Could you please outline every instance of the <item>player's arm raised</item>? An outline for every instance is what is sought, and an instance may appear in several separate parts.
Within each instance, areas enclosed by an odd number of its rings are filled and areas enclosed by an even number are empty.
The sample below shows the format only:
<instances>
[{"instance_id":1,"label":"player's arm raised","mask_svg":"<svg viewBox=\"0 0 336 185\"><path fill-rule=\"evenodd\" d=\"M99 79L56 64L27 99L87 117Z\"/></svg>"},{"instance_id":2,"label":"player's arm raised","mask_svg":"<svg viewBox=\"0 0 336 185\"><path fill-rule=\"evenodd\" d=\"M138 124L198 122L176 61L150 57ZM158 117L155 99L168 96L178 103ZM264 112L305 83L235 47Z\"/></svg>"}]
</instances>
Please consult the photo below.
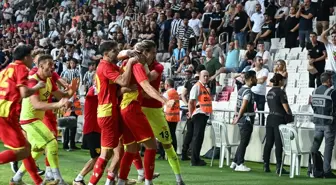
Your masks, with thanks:
<instances>
[{"instance_id":1,"label":"player's arm raised","mask_svg":"<svg viewBox=\"0 0 336 185\"><path fill-rule=\"evenodd\" d=\"M77 78L73 79L71 83L68 87L68 90L66 91L57 90L52 92L53 95L58 99L65 98L69 98L73 96L74 94L78 89L79 84L79 80L80 79Z\"/></svg>"},{"instance_id":2,"label":"player's arm raised","mask_svg":"<svg viewBox=\"0 0 336 185\"><path fill-rule=\"evenodd\" d=\"M105 75L110 79L115 79L114 82L121 86L122 87L127 87L129 84L132 74L132 65L138 61L134 58L130 58L132 59L129 59L126 65L126 69L124 73L121 75L120 76L119 72L113 71L111 69L111 73L109 70L105 70ZM115 78L116 72L118 76L116 79Z\"/></svg>"}]
</instances>

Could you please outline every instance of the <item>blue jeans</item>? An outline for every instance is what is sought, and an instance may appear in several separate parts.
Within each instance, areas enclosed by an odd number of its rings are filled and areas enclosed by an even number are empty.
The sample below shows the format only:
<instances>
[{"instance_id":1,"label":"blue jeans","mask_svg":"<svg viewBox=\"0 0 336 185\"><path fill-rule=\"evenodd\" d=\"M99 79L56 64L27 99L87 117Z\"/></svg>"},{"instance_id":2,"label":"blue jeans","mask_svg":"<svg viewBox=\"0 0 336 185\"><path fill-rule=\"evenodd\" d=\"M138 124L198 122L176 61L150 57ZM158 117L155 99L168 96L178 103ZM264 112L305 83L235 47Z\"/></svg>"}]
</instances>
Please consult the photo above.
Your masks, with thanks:
<instances>
[{"instance_id":1,"label":"blue jeans","mask_svg":"<svg viewBox=\"0 0 336 185\"><path fill-rule=\"evenodd\" d=\"M310 32L311 34L312 30L299 30L299 37L300 47L305 47L306 43L309 42L310 42Z\"/></svg>"},{"instance_id":2,"label":"blue jeans","mask_svg":"<svg viewBox=\"0 0 336 185\"><path fill-rule=\"evenodd\" d=\"M235 39L238 40L239 46L240 48L244 48L244 47L246 44L246 36L247 36L246 32L238 32L240 33L236 33Z\"/></svg>"}]
</instances>

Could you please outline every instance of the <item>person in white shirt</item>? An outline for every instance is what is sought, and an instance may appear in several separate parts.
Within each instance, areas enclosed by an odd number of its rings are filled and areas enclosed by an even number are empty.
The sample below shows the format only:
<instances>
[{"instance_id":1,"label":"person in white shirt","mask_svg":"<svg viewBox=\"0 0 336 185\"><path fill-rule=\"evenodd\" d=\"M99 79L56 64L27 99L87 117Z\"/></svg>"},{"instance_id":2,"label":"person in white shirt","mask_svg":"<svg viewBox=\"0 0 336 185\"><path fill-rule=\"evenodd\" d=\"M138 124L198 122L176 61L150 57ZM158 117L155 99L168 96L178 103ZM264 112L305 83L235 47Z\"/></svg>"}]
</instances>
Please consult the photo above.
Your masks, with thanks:
<instances>
[{"instance_id":1,"label":"person in white shirt","mask_svg":"<svg viewBox=\"0 0 336 185\"><path fill-rule=\"evenodd\" d=\"M199 37L201 33L202 25L201 21L197 18L197 12L194 10L193 9L191 16L193 17L189 20L188 25L188 26L192 28L194 32L196 37L199 38Z\"/></svg>"},{"instance_id":2,"label":"person in white shirt","mask_svg":"<svg viewBox=\"0 0 336 185\"><path fill-rule=\"evenodd\" d=\"M255 38L256 38L257 34L261 32L262 25L264 24L264 16L261 11L261 6L258 2L255 7L255 13L253 13L249 20L249 27L251 27L251 22L253 22L254 23L251 30L250 35L250 42L254 42Z\"/></svg>"},{"instance_id":3,"label":"person in white shirt","mask_svg":"<svg viewBox=\"0 0 336 185\"><path fill-rule=\"evenodd\" d=\"M265 46L263 42L259 42L258 47L258 51L256 55L257 56L262 58L263 66L265 68L269 70L272 70L273 68L273 61L271 60L271 56L269 51L265 50Z\"/></svg>"},{"instance_id":4,"label":"person in white shirt","mask_svg":"<svg viewBox=\"0 0 336 185\"><path fill-rule=\"evenodd\" d=\"M252 16L256 11L256 5L258 4L260 5L258 1L259 0L248 0L247 2L246 0L245 6L245 10L249 17L253 17Z\"/></svg>"},{"instance_id":5,"label":"person in white shirt","mask_svg":"<svg viewBox=\"0 0 336 185\"><path fill-rule=\"evenodd\" d=\"M327 53L328 58L327 58L325 66L325 71L333 74L332 77L332 82L334 87L336 87L336 31L333 31L331 34L331 42L328 41L328 35L330 30L336 26L336 22L334 25L330 27L321 34L321 40L325 45L325 46Z\"/></svg>"},{"instance_id":6,"label":"person in white shirt","mask_svg":"<svg viewBox=\"0 0 336 185\"><path fill-rule=\"evenodd\" d=\"M117 27L120 26L121 26L119 21L116 20L116 16L114 15L112 15L111 18L111 22L109 23L109 27L108 27L110 31L111 32L115 32Z\"/></svg>"},{"instance_id":7,"label":"person in white shirt","mask_svg":"<svg viewBox=\"0 0 336 185\"><path fill-rule=\"evenodd\" d=\"M251 89L254 95L254 100L256 104L258 112L259 111L264 111L265 107L265 102L266 102L265 98L266 92L266 83L268 76L269 71L265 68L263 66L263 60L261 57L257 56L255 59L254 64L255 67L249 70L252 70L256 72L257 81L257 85L252 87L252 89ZM265 117L264 114L259 114L259 118L261 115L261 119L258 119L261 121L260 125L264 126L265 121Z\"/></svg>"},{"instance_id":8,"label":"person in white shirt","mask_svg":"<svg viewBox=\"0 0 336 185\"><path fill-rule=\"evenodd\" d=\"M13 9L11 8L9 3L7 3L7 9L6 7L3 11L3 15L4 19L8 22L6 23L12 23Z\"/></svg>"},{"instance_id":9,"label":"person in white shirt","mask_svg":"<svg viewBox=\"0 0 336 185\"><path fill-rule=\"evenodd\" d=\"M22 9L18 9L15 13L16 19L16 23L21 23L23 19L23 18L25 15L25 11Z\"/></svg>"}]
</instances>

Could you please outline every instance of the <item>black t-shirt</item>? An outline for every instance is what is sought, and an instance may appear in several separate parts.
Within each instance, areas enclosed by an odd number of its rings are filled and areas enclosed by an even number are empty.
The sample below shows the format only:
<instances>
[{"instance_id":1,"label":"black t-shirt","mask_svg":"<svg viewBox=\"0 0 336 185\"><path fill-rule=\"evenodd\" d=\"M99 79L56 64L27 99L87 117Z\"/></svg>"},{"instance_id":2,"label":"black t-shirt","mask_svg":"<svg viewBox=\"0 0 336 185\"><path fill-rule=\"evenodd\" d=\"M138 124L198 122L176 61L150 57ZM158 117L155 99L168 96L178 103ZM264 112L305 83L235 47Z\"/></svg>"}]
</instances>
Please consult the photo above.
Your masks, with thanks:
<instances>
[{"instance_id":1,"label":"black t-shirt","mask_svg":"<svg viewBox=\"0 0 336 185\"><path fill-rule=\"evenodd\" d=\"M199 80L199 76L197 76L187 81L184 85L184 86L187 90L187 99L189 99L189 95L192 88Z\"/></svg>"},{"instance_id":2,"label":"black t-shirt","mask_svg":"<svg viewBox=\"0 0 336 185\"><path fill-rule=\"evenodd\" d=\"M309 19L306 19L302 17L300 17L299 26L299 30L303 31L307 31L312 30L313 24L313 18ZM307 15L312 14L314 17L314 14L315 12L313 8L309 8L308 10L303 9L302 12L302 14Z\"/></svg>"},{"instance_id":3,"label":"black t-shirt","mask_svg":"<svg viewBox=\"0 0 336 185\"><path fill-rule=\"evenodd\" d=\"M254 50L252 51L248 51L246 52L246 56L248 60L253 60L256 56L257 52Z\"/></svg>"},{"instance_id":4,"label":"black t-shirt","mask_svg":"<svg viewBox=\"0 0 336 185\"><path fill-rule=\"evenodd\" d=\"M209 26L212 14L204 14L204 18L202 23L202 27L207 29L208 27L209 29Z\"/></svg>"},{"instance_id":5,"label":"black t-shirt","mask_svg":"<svg viewBox=\"0 0 336 185\"><path fill-rule=\"evenodd\" d=\"M321 57L323 55L323 51L326 52L326 50L325 46L322 42L318 41L317 40L317 45L314 46L310 43L307 45L308 53L309 56L314 59ZM325 60L323 61L314 62L313 65L317 70L319 73L323 73L324 72L325 64L326 63Z\"/></svg>"},{"instance_id":6,"label":"black t-shirt","mask_svg":"<svg viewBox=\"0 0 336 185\"><path fill-rule=\"evenodd\" d=\"M272 112L282 115L286 115L287 113L283 107L282 104L288 103L287 95L286 95L285 91L280 88L281 87L274 87L268 92L267 97L267 103L269 107L269 111Z\"/></svg>"},{"instance_id":7,"label":"black t-shirt","mask_svg":"<svg viewBox=\"0 0 336 185\"><path fill-rule=\"evenodd\" d=\"M221 12L213 12L211 18L212 20L211 29L217 29L220 25L222 21L222 19L224 16L225 15Z\"/></svg>"},{"instance_id":8,"label":"black t-shirt","mask_svg":"<svg viewBox=\"0 0 336 185\"><path fill-rule=\"evenodd\" d=\"M262 26L261 31L263 35L267 30L270 30L271 32L268 36L261 38L265 41L270 42L272 37L273 37L274 33L274 24L272 22L266 23Z\"/></svg>"},{"instance_id":9,"label":"black t-shirt","mask_svg":"<svg viewBox=\"0 0 336 185\"><path fill-rule=\"evenodd\" d=\"M240 33L240 30L245 27L246 23L247 23L248 17L247 13L243 11L244 12L241 12L237 13L234 17L234 29L235 33Z\"/></svg>"},{"instance_id":10,"label":"black t-shirt","mask_svg":"<svg viewBox=\"0 0 336 185\"><path fill-rule=\"evenodd\" d=\"M316 3L312 3L312 7L313 5L315 8L316 13L317 21L329 21L330 9L333 5L335 0L324 0L322 1L320 0Z\"/></svg>"}]
</instances>

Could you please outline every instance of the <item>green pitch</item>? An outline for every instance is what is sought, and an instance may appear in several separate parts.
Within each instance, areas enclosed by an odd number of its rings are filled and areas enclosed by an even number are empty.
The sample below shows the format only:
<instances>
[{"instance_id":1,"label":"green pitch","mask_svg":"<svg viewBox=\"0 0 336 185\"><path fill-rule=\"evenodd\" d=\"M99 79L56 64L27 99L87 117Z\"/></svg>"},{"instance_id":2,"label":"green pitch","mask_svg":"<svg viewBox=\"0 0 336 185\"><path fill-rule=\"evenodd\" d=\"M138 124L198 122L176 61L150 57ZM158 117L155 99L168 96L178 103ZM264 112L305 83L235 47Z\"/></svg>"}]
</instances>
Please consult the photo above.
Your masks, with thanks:
<instances>
[{"instance_id":1,"label":"green pitch","mask_svg":"<svg viewBox=\"0 0 336 185\"><path fill-rule=\"evenodd\" d=\"M291 179L287 176L278 177L274 172L276 167L271 166L272 173L265 174L263 171L261 163L254 163L248 162L247 166L252 168L252 172L234 172L229 167L225 166L221 169L218 168L218 161L216 159L213 167L208 166L204 167L191 167L189 162L181 162L182 174L184 180L187 185L287 185L291 184L312 185L336 185L336 179L311 179L306 176L306 169L302 167L301 176ZM61 172L65 180L71 184L73 179L74 179L85 163L89 158L89 152L84 150L68 152L60 148L60 160ZM156 163L156 170L154 170L162 175L159 178L154 180L155 185L175 185L175 177L167 161L157 160ZM8 163L5 165L0 165L0 185L7 185L13 174ZM135 169L132 165L132 169L129 178L137 178L137 174ZM28 174L26 174L24 180L28 184L32 184ZM41 158L38 163L42 170L44 166L44 159ZM104 185L106 175L105 174L98 185ZM1 142L0 150L4 149ZM88 175L84 180L88 181L89 177ZM289 170L289 167L284 167L288 170ZM206 161L210 164L209 160Z\"/></svg>"}]
</instances>

